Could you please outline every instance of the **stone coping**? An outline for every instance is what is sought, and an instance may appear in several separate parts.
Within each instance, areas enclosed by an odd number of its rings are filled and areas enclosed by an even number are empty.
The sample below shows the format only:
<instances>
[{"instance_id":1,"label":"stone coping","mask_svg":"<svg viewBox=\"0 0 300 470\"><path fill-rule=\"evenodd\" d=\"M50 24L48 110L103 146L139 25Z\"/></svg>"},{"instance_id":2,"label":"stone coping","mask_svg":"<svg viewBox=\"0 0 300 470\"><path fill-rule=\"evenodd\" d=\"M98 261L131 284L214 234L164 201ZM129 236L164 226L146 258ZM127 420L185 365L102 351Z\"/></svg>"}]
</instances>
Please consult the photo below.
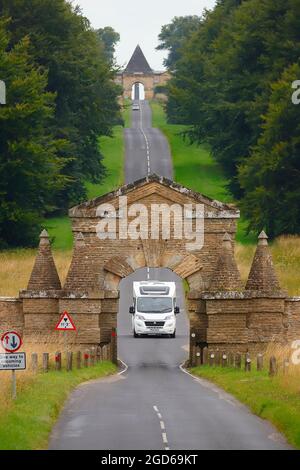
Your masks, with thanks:
<instances>
[{"instance_id":1,"label":"stone coping","mask_svg":"<svg viewBox=\"0 0 300 470\"><path fill-rule=\"evenodd\" d=\"M188 299L193 300L233 300L237 299L237 300L261 298L272 298L285 299L289 296L284 292L260 291L243 291L231 291L209 292L201 292L191 291L188 295Z\"/></svg>"},{"instance_id":2,"label":"stone coping","mask_svg":"<svg viewBox=\"0 0 300 470\"><path fill-rule=\"evenodd\" d=\"M119 291L100 290L96 292L94 291L66 291L62 290L56 291L35 291L21 290L19 299L72 299L76 300L85 299L93 300L114 299L118 299L120 294L119 295Z\"/></svg>"},{"instance_id":3,"label":"stone coping","mask_svg":"<svg viewBox=\"0 0 300 470\"><path fill-rule=\"evenodd\" d=\"M91 209L96 207L103 202L107 202L112 199L124 195L145 185L152 182L156 182L170 189L190 197L198 202L206 204L214 208L227 214L225 218L240 218L240 212L235 205L221 202L208 197L183 186L167 178L153 174L148 176L129 184L123 186L116 190L83 203L74 207L69 210L69 215L71 218L78 217L86 217L85 209Z\"/></svg>"},{"instance_id":4,"label":"stone coping","mask_svg":"<svg viewBox=\"0 0 300 470\"><path fill-rule=\"evenodd\" d=\"M21 299L16 297L0 297L0 302L21 302Z\"/></svg>"}]
</instances>

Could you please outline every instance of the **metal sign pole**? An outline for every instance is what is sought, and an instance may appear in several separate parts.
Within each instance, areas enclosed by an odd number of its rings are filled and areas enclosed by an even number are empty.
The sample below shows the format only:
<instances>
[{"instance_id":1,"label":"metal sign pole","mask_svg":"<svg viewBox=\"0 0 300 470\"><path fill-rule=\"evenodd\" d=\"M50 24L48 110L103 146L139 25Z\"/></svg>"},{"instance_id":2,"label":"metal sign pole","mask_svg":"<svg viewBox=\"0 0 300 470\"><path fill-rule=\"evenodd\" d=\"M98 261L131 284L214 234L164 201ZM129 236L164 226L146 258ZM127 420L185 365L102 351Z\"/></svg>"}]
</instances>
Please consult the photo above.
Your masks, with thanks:
<instances>
[{"instance_id":1,"label":"metal sign pole","mask_svg":"<svg viewBox=\"0 0 300 470\"><path fill-rule=\"evenodd\" d=\"M12 398L14 401L17 397L16 382L16 371L14 370L12 370Z\"/></svg>"}]
</instances>

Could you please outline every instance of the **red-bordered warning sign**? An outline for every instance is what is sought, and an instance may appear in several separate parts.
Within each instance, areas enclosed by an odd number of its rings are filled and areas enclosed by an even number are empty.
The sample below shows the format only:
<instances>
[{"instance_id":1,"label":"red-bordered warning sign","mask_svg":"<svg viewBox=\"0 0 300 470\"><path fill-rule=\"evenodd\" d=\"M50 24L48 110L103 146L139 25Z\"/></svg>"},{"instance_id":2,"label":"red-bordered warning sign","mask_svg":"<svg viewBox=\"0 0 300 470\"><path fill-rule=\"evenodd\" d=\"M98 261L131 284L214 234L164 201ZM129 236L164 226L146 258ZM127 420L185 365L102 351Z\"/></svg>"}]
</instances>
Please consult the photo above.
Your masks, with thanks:
<instances>
[{"instance_id":1,"label":"red-bordered warning sign","mask_svg":"<svg viewBox=\"0 0 300 470\"><path fill-rule=\"evenodd\" d=\"M65 331L67 330L72 331L76 331L76 328L71 316L70 315L69 313L65 311L61 316L60 319L55 328L56 331Z\"/></svg>"},{"instance_id":2,"label":"red-bordered warning sign","mask_svg":"<svg viewBox=\"0 0 300 470\"><path fill-rule=\"evenodd\" d=\"M13 353L19 350L22 344L22 340L20 334L14 331L8 331L2 335L1 340L1 344L4 350L9 353Z\"/></svg>"}]
</instances>

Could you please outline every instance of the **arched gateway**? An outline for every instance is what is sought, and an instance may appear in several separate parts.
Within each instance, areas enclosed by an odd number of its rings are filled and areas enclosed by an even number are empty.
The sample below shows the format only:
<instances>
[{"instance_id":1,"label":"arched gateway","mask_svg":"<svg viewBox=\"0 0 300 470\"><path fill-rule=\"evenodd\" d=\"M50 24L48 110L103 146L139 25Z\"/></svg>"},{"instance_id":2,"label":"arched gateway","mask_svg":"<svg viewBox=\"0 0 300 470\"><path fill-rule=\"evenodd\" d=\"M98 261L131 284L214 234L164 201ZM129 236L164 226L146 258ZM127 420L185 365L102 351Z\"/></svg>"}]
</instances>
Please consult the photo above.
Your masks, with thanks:
<instances>
[{"instance_id":1,"label":"arched gateway","mask_svg":"<svg viewBox=\"0 0 300 470\"><path fill-rule=\"evenodd\" d=\"M139 45L138 45L135 50L125 69L117 74L116 82L123 87L123 98L128 99L132 99L132 89L137 83L141 83L144 88L143 98L141 98L137 92L134 93L134 100L143 99L150 100L154 98L156 87L164 87L170 79L170 74L166 71L154 71L150 66Z\"/></svg>"},{"instance_id":2,"label":"arched gateway","mask_svg":"<svg viewBox=\"0 0 300 470\"><path fill-rule=\"evenodd\" d=\"M77 206L70 210L75 241L72 261L64 286L60 282L53 259L48 234L44 231L41 235L40 246L27 290L21 292L19 299L0 299L0 310L4 326L18 326L27 342L46 341L57 342L58 334L54 329L61 313L67 311L72 315L77 327L73 340L79 349L109 342L112 327L116 327L119 297L119 284L122 279L141 267L164 267L172 270L189 284L187 307L193 341L209 347L241 352L263 350L270 341L286 342L300 334L300 303L281 292L275 273L265 234L261 234L246 288L242 288L239 272L235 262L233 244L239 212L234 206L213 200L164 178L153 175L134 183L124 186L113 192Z\"/></svg>"}]
</instances>

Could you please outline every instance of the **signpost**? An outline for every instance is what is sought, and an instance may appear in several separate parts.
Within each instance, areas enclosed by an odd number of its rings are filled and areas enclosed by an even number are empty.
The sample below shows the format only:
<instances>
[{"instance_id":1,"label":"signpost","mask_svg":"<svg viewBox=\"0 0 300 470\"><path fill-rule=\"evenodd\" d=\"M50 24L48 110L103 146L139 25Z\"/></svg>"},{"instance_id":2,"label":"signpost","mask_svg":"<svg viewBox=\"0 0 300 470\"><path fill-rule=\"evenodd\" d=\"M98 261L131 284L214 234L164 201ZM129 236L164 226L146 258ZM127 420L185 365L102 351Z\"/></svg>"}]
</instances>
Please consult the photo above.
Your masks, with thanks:
<instances>
[{"instance_id":1,"label":"signpost","mask_svg":"<svg viewBox=\"0 0 300 470\"><path fill-rule=\"evenodd\" d=\"M13 331L8 331L2 335L1 340L1 345L5 353L0 353L0 370L12 370L12 398L15 399L17 395L16 390L16 370L26 370L26 354L17 352L20 348L22 344L21 336L17 332Z\"/></svg>"},{"instance_id":2,"label":"signpost","mask_svg":"<svg viewBox=\"0 0 300 470\"><path fill-rule=\"evenodd\" d=\"M76 328L74 323L69 313L65 311L61 316L60 319L55 328L55 330L60 331L65 331L67 330L72 331L76 331Z\"/></svg>"},{"instance_id":3,"label":"signpost","mask_svg":"<svg viewBox=\"0 0 300 470\"><path fill-rule=\"evenodd\" d=\"M61 316L55 328L56 331L64 331L63 338L64 336L64 348L66 351L67 347L67 343L67 331L76 331L76 328L71 316L70 315L66 310Z\"/></svg>"},{"instance_id":4,"label":"signpost","mask_svg":"<svg viewBox=\"0 0 300 470\"><path fill-rule=\"evenodd\" d=\"M0 356L0 370L25 370L26 368L26 354L24 353L6 354L1 353Z\"/></svg>"},{"instance_id":5,"label":"signpost","mask_svg":"<svg viewBox=\"0 0 300 470\"><path fill-rule=\"evenodd\" d=\"M13 331L9 331L5 333L4 333L1 338L1 343L2 347L6 352L11 353L15 352L19 350L22 344L22 341L20 336L17 332Z\"/></svg>"}]
</instances>

